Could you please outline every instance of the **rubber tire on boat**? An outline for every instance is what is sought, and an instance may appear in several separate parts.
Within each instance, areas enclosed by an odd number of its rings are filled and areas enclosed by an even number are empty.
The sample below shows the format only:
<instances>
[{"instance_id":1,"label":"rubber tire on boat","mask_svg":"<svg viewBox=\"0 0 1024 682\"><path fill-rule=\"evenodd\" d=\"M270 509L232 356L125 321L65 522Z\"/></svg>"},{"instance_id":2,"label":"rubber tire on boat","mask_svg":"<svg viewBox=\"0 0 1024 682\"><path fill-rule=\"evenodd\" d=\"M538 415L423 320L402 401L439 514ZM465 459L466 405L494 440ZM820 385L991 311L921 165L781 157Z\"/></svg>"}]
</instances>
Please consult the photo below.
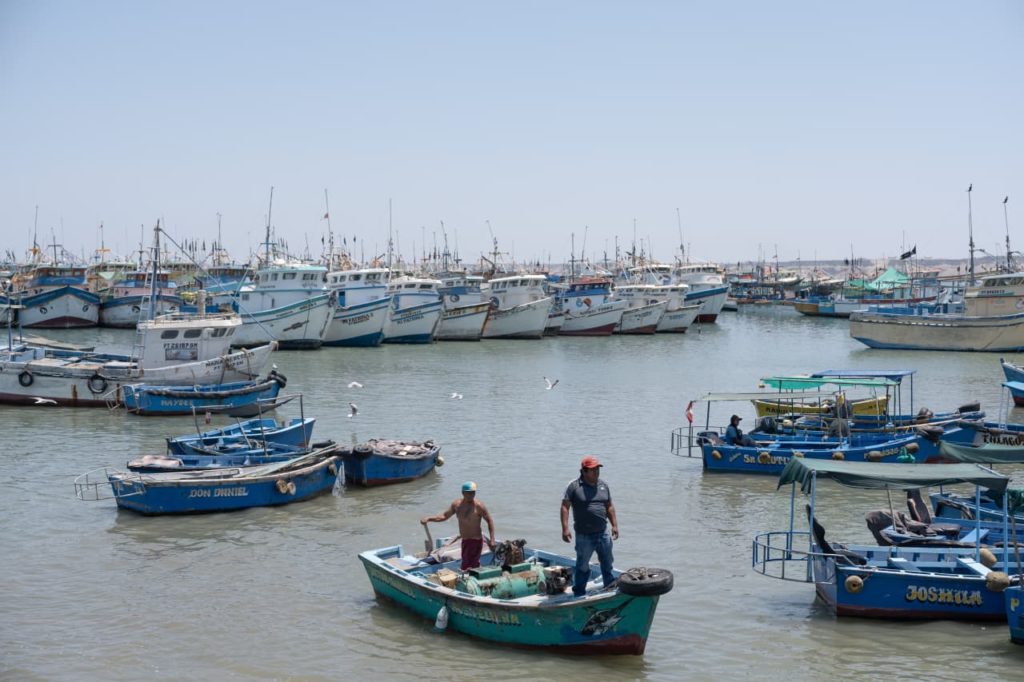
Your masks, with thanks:
<instances>
[{"instance_id":1,"label":"rubber tire on boat","mask_svg":"<svg viewBox=\"0 0 1024 682\"><path fill-rule=\"evenodd\" d=\"M633 596L655 596L667 593L673 588L674 582L673 574L668 569L654 568L631 568L619 576L618 581L619 590L625 594Z\"/></svg>"},{"instance_id":2,"label":"rubber tire on boat","mask_svg":"<svg viewBox=\"0 0 1024 682\"><path fill-rule=\"evenodd\" d=\"M88 378L87 385L88 389L94 394L102 394L108 389L108 382L103 376L97 373Z\"/></svg>"},{"instance_id":3,"label":"rubber tire on boat","mask_svg":"<svg viewBox=\"0 0 1024 682\"><path fill-rule=\"evenodd\" d=\"M34 376L28 371L26 370L21 372L18 376L18 380L20 385L24 387L30 387L34 382Z\"/></svg>"},{"instance_id":4,"label":"rubber tire on boat","mask_svg":"<svg viewBox=\"0 0 1024 682\"><path fill-rule=\"evenodd\" d=\"M326 441L314 442L309 446L313 449L320 449L328 447L335 445L335 442L332 440L324 440Z\"/></svg>"},{"instance_id":5,"label":"rubber tire on boat","mask_svg":"<svg viewBox=\"0 0 1024 682\"><path fill-rule=\"evenodd\" d=\"M371 447L363 445L359 445L352 449L354 454L361 459L367 458L373 453L373 449Z\"/></svg>"},{"instance_id":6,"label":"rubber tire on boat","mask_svg":"<svg viewBox=\"0 0 1024 682\"><path fill-rule=\"evenodd\" d=\"M287 381L287 377L273 369L268 376L268 380L272 380L278 383L282 389L286 387Z\"/></svg>"}]
</instances>

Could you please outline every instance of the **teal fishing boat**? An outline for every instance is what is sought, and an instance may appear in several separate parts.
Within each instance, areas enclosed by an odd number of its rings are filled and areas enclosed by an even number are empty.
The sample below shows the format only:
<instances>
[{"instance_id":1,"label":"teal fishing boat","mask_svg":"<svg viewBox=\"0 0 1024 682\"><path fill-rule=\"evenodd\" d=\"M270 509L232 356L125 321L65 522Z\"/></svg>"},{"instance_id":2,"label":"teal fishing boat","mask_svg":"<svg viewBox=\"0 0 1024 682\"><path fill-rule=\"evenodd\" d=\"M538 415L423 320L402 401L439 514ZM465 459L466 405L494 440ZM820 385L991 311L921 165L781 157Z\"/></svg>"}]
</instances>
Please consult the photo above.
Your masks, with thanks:
<instances>
[{"instance_id":1,"label":"teal fishing boat","mask_svg":"<svg viewBox=\"0 0 1024 682\"><path fill-rule=\"evenodd\" d=\"M481 558L482 567L460 573L460 560L442 546L425 556L407 556L400 545L367 551L359 555L376 594L433 621L439 630L453 630L482 639L515 646L544 648L561 653L594 654L643 654L659 597L672 589L673 575L665 569L637 568L614 572L617 580L603 588L599 567L591 566L591 579L586 594L576 598L568 588L571 584L575 559L527 547L524 540L506 541Z\"/></svg>"}]
</instances>

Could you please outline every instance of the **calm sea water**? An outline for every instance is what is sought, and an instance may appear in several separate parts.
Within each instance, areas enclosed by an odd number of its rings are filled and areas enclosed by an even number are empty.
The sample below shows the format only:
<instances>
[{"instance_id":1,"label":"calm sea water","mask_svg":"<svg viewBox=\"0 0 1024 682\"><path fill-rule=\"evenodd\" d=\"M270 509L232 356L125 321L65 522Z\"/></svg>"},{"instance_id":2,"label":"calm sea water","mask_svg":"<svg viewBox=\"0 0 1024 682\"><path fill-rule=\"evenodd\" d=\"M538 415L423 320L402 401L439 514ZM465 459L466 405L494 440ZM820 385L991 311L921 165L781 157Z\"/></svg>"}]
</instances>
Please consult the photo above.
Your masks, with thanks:
<instances>
[{"instance_id":1,"label":"calm sea water","mask_svg":"<svg viewBox=\"0 0 1024 682\"><path fill-rule=\"evenodd\" d=\"M789 497L769 477L705 475L698 460L669 454L670 431L683 423L686 402L710 391L754 391L761 376L848 367L916 369L914 404L942 411L978 399L994 418L999 406L1001 371L994 355L871 351L848 338L846 321L806 319L783 307L724 314L719 323L679 336L510 341L280 353L274 359L317 422L317 439L433 438L443 445L445 467L417 482L379 489L345 489L303 504L217 515L148 518L116 510L112 501L84 503L73 495L72 478L98 465L122 466L132 455L162 451L163 437L195 430L191 418L144 418L98 410L0 407L0 478L5 484L0 500L0 677L7 679L327 679L373 675L387 679L775 679L870 678L905 679L1020 679L1024 648L1010 645L1005 625L836 620L814 600L812 585L774 581L750 570L750 544L754 533L787 526ZM675 572L675 589L661 600L644 657L570 657L502 648L452 633L435 633L432 624L375 601L357 553L398 542L415 552L425 539L418 518L445 509L465 479L477 481L502 538L527 538L532 545L571 552L561 541L558 517L561 494L587 452L599 455L618 510L622 535L615 548L617 566L662 566ZM875 495L826 486L819 493L820 514L832 538L868 541L863 512L887 504ZM59 338L127 348L131 333L85 329ZM711 421L722 424L734 410L753 422L750 404L717 406ZM554 390L545 390L544 376L560 379ZM347 419L349 400L359 405L359 415Z\"/></svg>"}]
</instances>

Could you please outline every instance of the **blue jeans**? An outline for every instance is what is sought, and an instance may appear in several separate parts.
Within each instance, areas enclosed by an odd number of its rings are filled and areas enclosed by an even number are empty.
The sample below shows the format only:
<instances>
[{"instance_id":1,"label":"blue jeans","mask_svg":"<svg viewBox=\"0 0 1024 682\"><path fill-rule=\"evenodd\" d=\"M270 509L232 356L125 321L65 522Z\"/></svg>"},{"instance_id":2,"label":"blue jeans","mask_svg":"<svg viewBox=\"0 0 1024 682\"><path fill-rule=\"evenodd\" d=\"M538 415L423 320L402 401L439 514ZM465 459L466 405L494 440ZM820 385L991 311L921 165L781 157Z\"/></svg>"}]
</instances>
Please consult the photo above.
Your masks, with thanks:
<instances>
[{"instance_id":1,"label":"blue jeans","mask_svg":"<svg viewBox=\"0 0 1024 682\"><path fill-rule=\"evenodd\" d=\"M614 579L612 572L613 563L612 540L609 532L607 530L597 533L577 533L575 545L576 551L576 564L574 572L573 593L579 597L586 592L586 585L590 578L590 560L596 550L599 560L604 586L609 585Z\"/></svg>"}]
</instances>

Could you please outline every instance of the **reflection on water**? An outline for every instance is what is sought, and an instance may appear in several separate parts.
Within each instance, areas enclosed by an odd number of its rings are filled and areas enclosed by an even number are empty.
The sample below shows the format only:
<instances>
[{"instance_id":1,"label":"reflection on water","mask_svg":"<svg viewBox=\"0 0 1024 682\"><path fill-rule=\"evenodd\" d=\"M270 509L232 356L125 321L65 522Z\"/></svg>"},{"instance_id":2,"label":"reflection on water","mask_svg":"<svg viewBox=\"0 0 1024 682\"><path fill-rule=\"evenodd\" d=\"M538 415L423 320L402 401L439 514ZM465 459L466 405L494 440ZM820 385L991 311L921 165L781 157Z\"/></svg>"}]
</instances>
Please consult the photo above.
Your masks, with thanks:
<instances>
[{"instance_id":1,"label":"reflection on water","mask_svg":"<svg viewBox=\"0 0 1024 682\"><path fill-rule=\"evenodd\" d=\"M162 451L164 437L196 430L192 418L141 418L100 410L0 408L0 433L6 434L0 473L8 484L0 501L0 567L7 587L0 608L0 673L3 677L79 679L196 678L286 679L385 676L389 679L617 679L874 677L881 664L892 679L961 678L976 673L979 659L994 679L1013 679L1024 661L1024 647L1011 647L1004 625L836 620L813 599L813 585L769 580L749 568L753 534L789 525L789 492L767 477L704 474L699 460L669 455L669 431L683 423L686 402L710 391L752 391L761 377L843 367L916 369L913 404L938 411L977 399L991 412L999 403L1001 374L996 357L982 354L869 351L849 339L845 321L804 318L787 309L767 306L744 311L683 335L601 339L554 339L280 353L274 358L294 390L304 392L306 413L318 419L314 438L347 441L379 437L437 440L447 464L418 482L372 489L339 488L334 494L294 505L216 515L148 518L115 510L112 501L85 504L73 498L73 476L97 466L122 466L132 455ZM500 647L433 629L431 622L374 600L357 553L394 543L416 552L426 537L417 519L447 508L464 480L475 480L503 538L525 538L534 546L571 553L559 536L559 504L585 453L598 454L618 509L622 536L614 547L618 566L662 566L675 572L676 589L661 599L645 656L637 658L566 657ZM831 538L866 542L865 511L889 506L884 494L821 486L818 513ZM61 337L127 349L131 333L81 329ZM712 423L723 423L732 411L751 419L750 404L729 404L712 410ZM433 535L455 535L456 524L432 524ZM560 379L554 390L545 390L543 376ZM347 418L349 401L360 405L357 418ZM281 416L299 416L292 405Z\"/></svg>"}]
</instances>

